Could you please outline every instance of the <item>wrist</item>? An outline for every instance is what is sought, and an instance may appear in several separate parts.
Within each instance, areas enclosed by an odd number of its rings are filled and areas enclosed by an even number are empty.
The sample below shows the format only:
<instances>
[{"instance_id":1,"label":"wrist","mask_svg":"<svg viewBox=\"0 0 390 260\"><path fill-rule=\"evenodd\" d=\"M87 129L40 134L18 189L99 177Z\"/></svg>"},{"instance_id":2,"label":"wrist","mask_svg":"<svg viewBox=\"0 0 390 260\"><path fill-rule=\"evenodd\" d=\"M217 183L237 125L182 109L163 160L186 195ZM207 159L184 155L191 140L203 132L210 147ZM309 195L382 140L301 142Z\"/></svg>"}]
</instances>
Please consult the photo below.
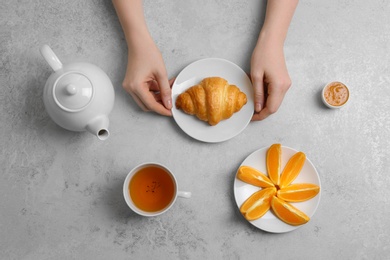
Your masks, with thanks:
<instances>
[{"instance_id":1,"label":"wrist","mask_svg":"<svg viewBox=\"0 0 390 260\"><path fill-rule=\"evenodd\" d=\"M268 46L274 48L283 48L285 39L285 36L282 34L278 33L278 32L271 29L266 28L262 28L262 29L260 32L257 43L263 46Z\"/></svg>"},{"instance_id":2,"label":"wrist","mask_svg":"<svg viewBox=\"0 0 390 260\"><path fill-rule=\"evenodd\" d=\"M149 42L153 42L153 40L146 26L147 25L143 26L130 28L128 28L128 30L125 34L126 40L128 47L140 47L148 45Z\"/></svg>"}]
</instances>

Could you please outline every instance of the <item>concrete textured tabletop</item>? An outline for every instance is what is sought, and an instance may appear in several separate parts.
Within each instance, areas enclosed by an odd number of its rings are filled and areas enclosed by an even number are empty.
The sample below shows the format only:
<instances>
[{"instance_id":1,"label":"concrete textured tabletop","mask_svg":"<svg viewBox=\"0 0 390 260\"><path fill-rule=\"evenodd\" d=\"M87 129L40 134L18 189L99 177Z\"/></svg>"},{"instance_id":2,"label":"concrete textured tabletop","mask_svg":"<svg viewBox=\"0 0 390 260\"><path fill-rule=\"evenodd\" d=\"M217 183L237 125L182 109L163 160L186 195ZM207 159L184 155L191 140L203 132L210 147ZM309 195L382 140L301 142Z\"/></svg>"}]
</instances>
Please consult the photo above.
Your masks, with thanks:
<instances>
[{"instance_id":1,"label":"concrete textured tabletop","mask_svg":"<svg viewBox=\"0 0 390 260\"><path fill-rule=\"evenodd\" d=\"M368 1L336 0L299 2L284 46L289 73L293 83L279 111L264 121L251 123L237 136L222 143L204 143L187 136L177 125L173 118L142 112L121 86L127 64L127 48L123 33L111 2L107 0L87 1L48 1L4 0L0 8L0 119L0 259L389 259L390 245L390 2L379 0ZM176 76L185 66L199 59L213 57L230 60L249 72L250 57L263 21L266 2L257 0L243 1L182 1L144 0L145 15L150 32L161 51L170 77ZM250 153L276 142L303 151L315 166L320 176L322 187L319 207L310 221L294 231L280 234L268 233L254 227L241 216L234 199L233 184L237 168ZM90 134L71 132L60 128L49 117L42 102L43 86L52 71L40 54L39 47L48 43L63 63L83 60L97 65L108 74L115 88L115 104L110 117L110 137L104 142ZM179 199L167 213L153 218L139 217L128 208L122 196L122 185L127 174L134 166L147 161L156 161L166 165L176 174L180 188L192 192L192 199ZM349 104L338 110L327 109L321 102L320 93L325 83L337 80L346 83L352 92Z\"/></svg>"}]
</instances>

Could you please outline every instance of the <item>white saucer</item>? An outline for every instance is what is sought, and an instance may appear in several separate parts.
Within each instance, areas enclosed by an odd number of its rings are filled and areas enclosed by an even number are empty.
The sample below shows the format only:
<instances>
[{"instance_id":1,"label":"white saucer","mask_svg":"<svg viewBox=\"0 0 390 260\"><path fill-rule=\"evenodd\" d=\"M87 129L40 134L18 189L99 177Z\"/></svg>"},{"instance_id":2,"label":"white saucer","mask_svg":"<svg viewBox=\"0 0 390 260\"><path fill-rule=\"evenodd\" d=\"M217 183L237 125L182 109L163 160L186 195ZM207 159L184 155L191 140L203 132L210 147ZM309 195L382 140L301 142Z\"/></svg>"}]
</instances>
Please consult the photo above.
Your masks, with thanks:
<instances>
[{"instance_id":1,"label":"white saucer","mask_svg":"<svg viewBox=\"0 0 390 260\"><path fill-rule=\"evenodd\" d=\"M293 183L310 183L318 185L320 188L320 192L313 198L303 202L295 203L291 203L311 218L314 214L319 204L321 193L321 185L318 173L314 166L307 157L305 163L300 173ZM267 232L278 233L288 232L296 229L302 226L293 226L285 223L275 216L270 209L263 217L253 221L248 221L254 226ZM245 200L255 192L261 189L261 188L252 185L241 181L235 175L234 186L234 194L237 206L239 208ZM240 166L250 166L266 174L267 173L266 166L266 153L269 147L265 147L258 150L249 155L242 163ZM287 162L297 151L291 148L283 146L282 149L282 163L281 168L282 170Z\"/></svg>"},{"instance_id":2,"label":"white saucer","mask_svg":"<svg viewBox=\"0 0 390 260\"><path fill-rule=\"evenodd\" d=\"M205 142L213 143L225 141L237 135L243 131L249 123L252 117L254 109L253 93L253 89L251 81L246 73L237 65L227 60L216 58L207 58L192 63L182 70L176 79L172 87L172 94L173 106L172 110L173 118L182 130L194 139ZM190 87L199 83L204 78L215 76L221 77L227 80L229 84L233 84L240 88L240 90L246 94L247 98L247 104L243 106L241 110L228 119L222 121L215 126L211 126L206 122L200 120L195 116L189 115L180 110L176 109L175 104L177 96Z\"/></svg>"}]
</instances>

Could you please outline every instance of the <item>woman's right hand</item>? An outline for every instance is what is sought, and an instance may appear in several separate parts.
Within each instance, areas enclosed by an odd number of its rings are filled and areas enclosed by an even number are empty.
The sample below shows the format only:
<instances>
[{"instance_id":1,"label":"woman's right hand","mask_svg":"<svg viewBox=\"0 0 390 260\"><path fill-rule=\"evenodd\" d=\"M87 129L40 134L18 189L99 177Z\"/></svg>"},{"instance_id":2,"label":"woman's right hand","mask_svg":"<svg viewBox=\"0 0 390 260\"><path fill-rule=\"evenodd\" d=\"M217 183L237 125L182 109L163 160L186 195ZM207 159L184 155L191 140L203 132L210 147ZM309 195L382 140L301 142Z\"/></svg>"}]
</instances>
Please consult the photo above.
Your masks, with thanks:
<instances>
[{"instance_id":1,"label":"woman's right hand","mask_svg":"<svg viewBox=\"0 0 390 260\"><path fill-rule=\"evenodd\" d=\"M128 61L126 73L122 86L133 98L138 105L145 111L153 111L162 115L171 116L171 109L172 105L171 94L171 84L174 82L169 82L166 70L162 56L149 33L147 27L144 17L142 0L112 0L124 32L128 48Z\"/></svg>"},{"instance_id":2,"label":"woman's right hand","mask_svg":"<svg viewBox=\"0 0 390 260\"><path fill-rule=\"evenodd\" d=\"M162 56L159 50L152 39L149 34L142 38L138 38L134 41L128 44L128 61L126 73L122 86L132 97L139 106L145 111L153 111L159 114L167 116L171 116L172 101L171 98L171 86L173 82L168 80L166 69Z\"/></svg>"}]
</instances>

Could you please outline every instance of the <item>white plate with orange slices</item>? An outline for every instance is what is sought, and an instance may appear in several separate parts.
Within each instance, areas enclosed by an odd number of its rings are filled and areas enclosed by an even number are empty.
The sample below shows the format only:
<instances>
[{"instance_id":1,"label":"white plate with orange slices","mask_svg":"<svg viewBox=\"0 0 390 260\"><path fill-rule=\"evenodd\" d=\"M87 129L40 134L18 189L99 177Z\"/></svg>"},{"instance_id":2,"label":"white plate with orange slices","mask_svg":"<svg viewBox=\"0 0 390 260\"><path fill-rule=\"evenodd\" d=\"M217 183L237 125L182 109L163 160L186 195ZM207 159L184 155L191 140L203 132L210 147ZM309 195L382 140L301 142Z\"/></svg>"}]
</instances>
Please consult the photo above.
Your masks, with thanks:
<instances>
[{"instance_id":1,"label":"white plate with orange slices","mask_svg":"<svg viewBox=\"0 0 390 260\"><path fill-rule=\"evenodd\" d=\"M313 216L319 204L321 195L321 185L319 175L311 161L307 158L305 154L294 149L278 144L274 144L269 147L265 147L255 151L246 158L240 166L235 177L234 184L234 194L237 205L244 218L256 227L267 232L278 233L288 232L296 229L307 223ZM295 172L292 178L290 172ZM252 178L256 175L255 180Z\"/></svg>"}]
</instances>

